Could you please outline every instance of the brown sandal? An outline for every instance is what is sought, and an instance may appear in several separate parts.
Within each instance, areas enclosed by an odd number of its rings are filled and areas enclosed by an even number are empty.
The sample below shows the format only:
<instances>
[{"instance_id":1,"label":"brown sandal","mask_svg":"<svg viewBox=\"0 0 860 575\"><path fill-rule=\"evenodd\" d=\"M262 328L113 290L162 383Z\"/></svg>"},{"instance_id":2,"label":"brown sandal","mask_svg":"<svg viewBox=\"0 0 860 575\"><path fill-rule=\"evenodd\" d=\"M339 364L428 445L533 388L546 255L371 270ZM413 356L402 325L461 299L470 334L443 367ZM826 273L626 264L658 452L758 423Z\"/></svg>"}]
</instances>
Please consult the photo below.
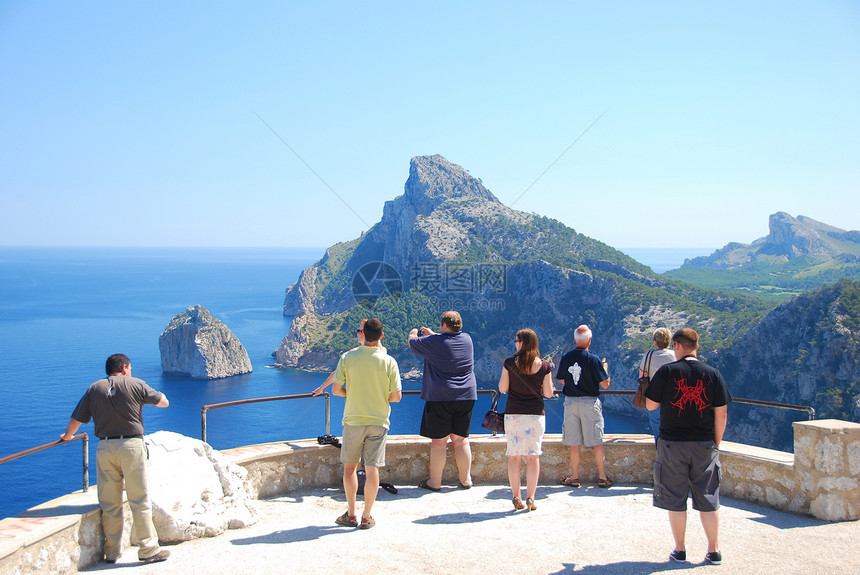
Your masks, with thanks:
<instances>
[{"instance_id":1,"label":"brown sandal","mask_svg":"<svg viewBox=\"0 0 860 575\"><path fill-rule=\"evenodd\" d=\"M575 478L572 476L561 477L560 484L570 486L576 488L580 487L580 482L579 478Z\"/></svg>"},{"instance_id":2,"label":"brown sandal","mask_svg":"<svg viewBox=\"0 0 860 575\"><path fill-rule=\"evenodd\" d=\"M536 510L536 506L533 498L529 497L526 500L526 506L528 511Z\"/></svg>"},{"instance_id":3,"label":"brown sandal","mask_svg":"<svg viewBox=\"0 0 860 575\"><path fill-rule=\"evenodd\" d=\"M360 526L359 524L359 529L369 529L375 526L376 522L372 517L362 517Z\"/></svg>"},{"instance_id":4,"label":"brown sandal","mask_svg":"<svg viewBox=\"0 0 860 575\"><path fill-rule=\"evenodd\" d=\"M348 510L344 514L336 519L336 524L349 527L357 527L358 525L357 517L349 515Z\"/></svg>"},{"instance_id":5,"label":"brown sandal","mask_svg":"<svg viewBox=\"0 0 860 575\"><path fill-rule=\"evenodd\" d=\"M601 488L607 488L613 485L613 481L607 476L607 478L605 479L599 479L598 482L598 487Z\"/></svg>"},{"instance_id":6,"label":"brown sandal","mask_svg":"<svg viewBox=\"0 0 860 575\"><path fill-rule=\"evenodd\" d=\"M520 497L513 497L512 500L513 506L515 511L521 510L525 508L525 506L522 501Z\"/></svg>"}]
</instances>

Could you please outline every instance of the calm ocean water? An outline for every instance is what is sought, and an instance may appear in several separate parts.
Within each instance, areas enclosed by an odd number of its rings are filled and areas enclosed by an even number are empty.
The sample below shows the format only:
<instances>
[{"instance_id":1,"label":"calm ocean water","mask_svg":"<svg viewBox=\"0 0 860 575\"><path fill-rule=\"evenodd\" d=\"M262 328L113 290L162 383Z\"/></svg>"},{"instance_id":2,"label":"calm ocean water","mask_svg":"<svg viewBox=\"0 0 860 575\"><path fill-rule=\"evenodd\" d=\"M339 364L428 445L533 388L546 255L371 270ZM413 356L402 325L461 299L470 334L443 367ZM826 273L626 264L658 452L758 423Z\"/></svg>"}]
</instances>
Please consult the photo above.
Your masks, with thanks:
<instances>
[{"instance_id":1,"label":"calm ocean water","mask_svg":"<svg viewBox=\"0 0 860 575\"><path fill-rule=\"evenodd\" d=\"M89 383L103 376L104 360L112 353L125 353L132 359L133 373L167 395L172 405L168 409L144 408L147 433L166 430L200 438L202 405L238 399L308 392L321 383L327 374L268 368L272 353L288 330L290 319L282 316L284 291L303 269L321 257L324 249L174 248L4 248L0 248L0 390L5 398L0 404L0 457L55 440L64 429L77 402ZM172 316L197 303L207 308L233 331L249 352L254 370L252 374L204 382L162 374L157 339ZM316 436L324 433L324 402L315 398L212 410L208 416L208 442L217 448ZM77 443L51 449L0 466L0 517L10 516L42 502L81 488L81 444ZM392 410L392 433L416 433L423 402L410 396ZM685 257L703 256L703 251L667 254L665 250L623 250L659 272L679 266ZM607 432L646 432L645 419L607 414ZM561 402L548 403L547 427L550 432L561 431ZM332 434L341 435L342 399L332 399ZM95 440L90 447L91 484L95 482ZM482 414L489 406L489 396L482 396L475 411ZM405 389L419 389L419 382L404 382ZM483 432L477 417L472 431ZM80 428L92 435L92 424Z\"/></svg>"},{"instance_id":2,"label":"calm ocean water","mask_svg":"<svg viewBox=\"0 0 860 575\"><path fill-rule=\"evenodd\" d=\"M708 248L617 248L621 251L640 262L650 267L655 273L661 273L678 268L683 264L686 259L691 259L696 257L709 255L716 250Z\"/></svg>"}]
</instances>

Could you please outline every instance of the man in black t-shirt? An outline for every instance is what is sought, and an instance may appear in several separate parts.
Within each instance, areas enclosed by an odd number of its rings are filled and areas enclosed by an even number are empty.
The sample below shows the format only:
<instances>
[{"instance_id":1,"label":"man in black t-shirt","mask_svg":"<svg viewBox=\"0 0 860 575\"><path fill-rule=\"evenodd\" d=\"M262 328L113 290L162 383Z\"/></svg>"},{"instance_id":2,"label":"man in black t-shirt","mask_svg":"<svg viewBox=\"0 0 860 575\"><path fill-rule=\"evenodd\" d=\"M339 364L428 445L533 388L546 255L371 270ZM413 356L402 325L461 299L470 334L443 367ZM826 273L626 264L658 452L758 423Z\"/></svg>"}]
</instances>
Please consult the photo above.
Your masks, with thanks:
<instances>
[{"instance_id":1,"label":"man in black t-shirt","mask_svg":"<svg viewBox=\"0 0 860 575\"><path fill-rule=\"evenodd\" d=\"M661 421L654 472L653 505L668 511L675 547L669 558L674 561L686 562L685 540L687 499L688 493L692 492L693 508L698 510L708 543L706 562L719 565L721 558L718 543L719 519L719 487L720 477L719 446L727 424L727 404L732 400L724 379L719 371L697 360L698 334L691 328L682 328L673 335L674 351L678 360L663 366L653 376L645 394L647 410L660 409Z\"/></svg>"}]
</instances>

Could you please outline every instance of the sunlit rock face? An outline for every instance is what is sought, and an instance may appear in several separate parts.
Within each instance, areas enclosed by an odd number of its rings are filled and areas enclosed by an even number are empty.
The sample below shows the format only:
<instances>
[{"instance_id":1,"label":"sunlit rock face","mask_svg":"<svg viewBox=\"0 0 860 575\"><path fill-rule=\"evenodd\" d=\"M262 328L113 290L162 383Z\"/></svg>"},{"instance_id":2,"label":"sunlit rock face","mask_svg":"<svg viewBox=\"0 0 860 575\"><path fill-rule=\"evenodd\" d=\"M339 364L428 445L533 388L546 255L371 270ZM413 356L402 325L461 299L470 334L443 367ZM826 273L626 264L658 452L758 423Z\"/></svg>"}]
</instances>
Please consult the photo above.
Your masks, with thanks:
<instances>
[{"instance_id":1,"label":"sunlit rock face","mask_svg":"<svg viewBox=\"0 0 860 575\"><path fill-rule=\"evenodd\" d=\"M529 325L540 329L542 352L555 355L573 347L572 331L581 323L602 319L602 353L617 358L609 348L629 339L628 330L641 334L652 328L628 329L635 320L632 313L620 313L612 298L619 293L617 277L649 288L664 285L658 276L629 257L554 220L509 208L464 168L439 155L412 157L403 193L385 203L381 219L358 238L329 247L322 259L303 271L297 282L287 288L283 314L293 318L289 331L273 354L277 366L317 370L333 370L340 354L354 342L331 338L342 331L345 318L354 323L368 317L378 317L385 323L388 353L398 361L402 373L418 373L424 362L405 346L405 334L416 325L437 326L439 314L448 309L458 309L475 344L476 372L480 381L498 380L500 365L498 358L510 355L510 329ZM356 278L368 276L368 269L381 263L398 278L399 296L375 302L360 299L365 290L357 288ZM634 359L617 357L619 363L633 365ZM636 378L631 367L629 385L634 387Z\"/></svg>"},{"instance_id":2,"label":"sunlit rock face","mask_svg":"<svg viewBox=\"0 0 860 575\"><path fill-rule=\"evenodd\" d=\"M173 317L159 339L162 369L166 373L184 375L197 379L213 379L252 372L252 366L247 350L225 324L216 318L204 307L199 305L188 307L185 312Z\"/></svg>"},{"instance_id":3,"label":"sunlit rock face","mask_svg":"<svg viewBox=\"0 0 860 575\"><path fill-rule=\"evenodd\" d=\"M246 486L247 471L201 441L172 432L160 431L145 437L149 455L149 490L153 520L161 542L175 542L219 535L228 529L243 528L258 522L255 513L247 504L252 498Z\"/></svg>"}]
</instances>

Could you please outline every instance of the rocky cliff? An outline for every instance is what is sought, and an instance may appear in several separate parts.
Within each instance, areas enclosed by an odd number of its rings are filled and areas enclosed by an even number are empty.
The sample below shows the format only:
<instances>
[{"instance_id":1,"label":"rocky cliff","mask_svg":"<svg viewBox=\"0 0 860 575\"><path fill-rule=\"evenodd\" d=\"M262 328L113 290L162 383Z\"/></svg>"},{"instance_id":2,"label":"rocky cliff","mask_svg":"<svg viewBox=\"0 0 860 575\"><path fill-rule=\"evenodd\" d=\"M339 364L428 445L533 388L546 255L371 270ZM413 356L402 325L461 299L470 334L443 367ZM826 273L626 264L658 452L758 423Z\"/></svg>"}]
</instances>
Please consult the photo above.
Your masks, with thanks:
<instances>
[{"instance_id":1,"label":"rocky cliff","mask_svg":"<svg viewBox=\"0 0 860 575\"><path fill-rule=\"evenodd\" d=\"M795 218L785 212L777 212L769 217L769 234L749 244L733 242L710 255L687 260L683 266L702 267L721 269L732 268L756 262L780 263L806 256L817 259L832 259L842 255L852 256L856 259L860 254L860 231L847 231L830 226L801 215Z\"/></svg>"},{"instance_id":2,"label":"rocky cliff","mask_svg":"<svg viewBox=\"0 0 860 575\"><path fill-rule=\"evenodd\" d=\"M385 323L386 346L405 373L423 364L408 349L405 342L409 329L420 325L437 326L440 312L457 308L475 344L479 383L487 388L497 382L503 358L513 354L513 333L526 326L537 331L544 356L557 356L573 346L573 330L584 322L594 329L594 351L609 358L615 388L634 389L638 359L651 345L651 335L656 327L691 326L699 330L710 350L749 328L771 307L749 298L694 288L667 280L622 253L549 218L509 209L463 168L438 155L412 158L403 195L386 203L381 220L360 238L330 247L323 259L304 271L286 293L284 313L294 318L289 332L273 355L279 365L332 370L340 353L354 345L355 327L364 318L377 316ZM629 398L607 402L629 406Z\"/></svg>"},{"instance_id":3,"label":"rocky cliff","mask_svg":"<svg viewBox=\"0 0 860 575\"><path fill-rule=\"evenodd\" d=\"M817 418L834 418L860 422L857 404L860 394L860 283L842 279L834 286L827 286L805 293L796 299L779 306L766 315L762 321L730 347L715 355L712 360L725 376L734 396L815 407ZM792 450L793 435L789 420L807 419L804 413L782 411L771 408L743 408L732 420L727 431L727 439L747 439L754 436L763 444L785 450Z\"/></svg>"},{"instance_id":4,"label":"rocky cliff","mask_svg":"<svg viewBox=\"0 0 860 575\"><path fill-rule=\"evenodd\" d=\"M423 364L406 347L406 335L413 326L437 326L440 312L456 308L464 317L464 329L473 336L479 386L489 388L497 383L503 359L513 353L513 336L517 329L529 326L538 333L542 355L552 359L573 346L573 330L584 322L594 329L593 351L608 358L613 389L635 389L639 358L652 347L651 336L655 327L692 327L700 333L700 358L721 368L735 396L815 406L820 415L856 420L859 390L857 348L860 337L860 283L844 280L779 307L758 298L697 287L659 275L620 252L548 218L507 208L461 167L440 156L412 158L404 194L385 204L382 220L359 238L333 246L287 290L283 314L293 317L292 327L274 354L278 365L332 370L340 353L355 344L355 328L363 318L378 317L385 323L385 345L400 364L402 373L417 373ZM858 232L845 232L806 218L777 214L771 217L771 234L754 244L755 257L786 259L802 254L848 253ZM733 406L727 437L763 446L791 449L791 427L784 412ZM629 397L606 396L606 409L633 411ZM750 247L731 243L712 264L733 258L729 253L750 253ZM790 419L805 419L805 414L794 412Z\"/></svg>"},{"instance_id":5,"label":"rocky cliff","mask_svg":"<svg viewBox=\"0 0 860 575\"><path fill-rule=\"evenodd\" d=\"M212 379L252 372L252 366L247 352L242 344L226 325L216 318L204 307L199 305L188 307L186 311L173 317L159 338L162 368L164 372L189 376L198 379Z\"/></svg>"}]
</instances>

